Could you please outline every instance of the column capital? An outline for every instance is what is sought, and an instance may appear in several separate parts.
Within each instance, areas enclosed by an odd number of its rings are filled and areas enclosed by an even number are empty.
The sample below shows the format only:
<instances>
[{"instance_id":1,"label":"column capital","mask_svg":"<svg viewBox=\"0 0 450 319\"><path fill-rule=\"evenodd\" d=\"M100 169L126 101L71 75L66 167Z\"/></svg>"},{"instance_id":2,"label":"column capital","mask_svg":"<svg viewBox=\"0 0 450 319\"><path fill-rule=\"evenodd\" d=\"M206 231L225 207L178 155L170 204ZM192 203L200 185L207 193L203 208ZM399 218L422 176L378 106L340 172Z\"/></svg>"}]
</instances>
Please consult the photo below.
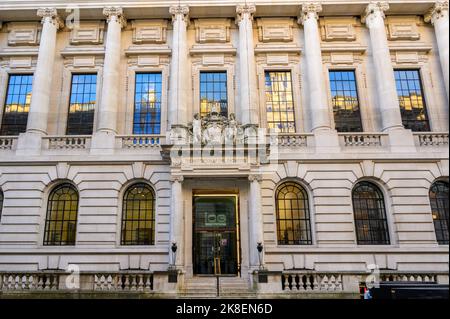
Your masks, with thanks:
<instances>
[{"instance_id":1,"label":"column capital","mask_svg":"<svg viewBox=\"0 0 450 319\"><path fill-rule=\"evenodd\" d=\"M175 183L182 183L184 181L184 177L180 175L181 176L171 176L170 178L170 182Z\"/></svg>"},{"instance_id":2,"label":"column capital","mask_svg":"<svg viewBox=\"0 0 450 319\"><path fill-rule=\"evenodd\" d=\"M190 11L189 6L185 5L178 5L176 6L171 6L169 9L170 14L172 15L172 23L175 21L178 15L181 15L183 20L184 21L188 24L190 20L189 13Z\"/></svg>"},{"instance_id":3,"label":"column capital","mask_svg":"<svg viewBox=\"0 0 450 319\"><path fill-rule=\"evenodd\" d=\"M301 9L301 13L299 18L298 21L299 24L303 24L306 20L311 19L319 20L319 14L322 10L322 6L320 2L309 2L311 3L306 3L302 5Z\"/></svg>"},{"instance_id":4,"label":"column capital","mask_svg":"<svg viewBox=\"0 0 450 319\"><path fill-rule=\"evenodd\" d=\"M261 183L262 181L262 176L257 174L252 174L248 176L248 180L251 182L256 182Z\"/></svg>"},{"instance_id":5,"label":"column capital","mask_svg":"<svg viewBox=\"0 0 450 319\"><path fill-rule=\"evenodd\" d=\"M64 23L62 19L58 16L57 10L54 8L39 8L37 11L37 16L38 16L42 18L41 22L42 24L46 23L50 23L54 25L59 29L63 28L64 27Z\"/></svg>"},{"instance_id":6,"label":"column capital","mask_svg":"<svg viewBox=\"0 0 450 319\"><path fill-rule=\"evenodd\" d=\"M370 2L367 7L366 6L365 12L361 19L362 22L367 24L370 28L372 22L375 18L380 17L384 20L385 16L384 12L388 10L389 10L389 6L388 2L379 1L377 2Z\"/></svg>"},{"instance_id":7,"label":"column capital","mask_svg":"<svg viewBox=\"0 0 450 319\"><path fill-rule=\"evenodd\" d=\"M430 22L433 24L438 20L446 16L448 16L449 6L449 5L448 1L439 1L434 4L434 5L427 13L424 17L425 22Z\"/></svg>"},{"instance_id":8,"label":"column capital","mask_svg":"<svg viewBox=\"0 0 450 319\"><path fill-rule=\"evenodd\" d=\"M238 24L243 20L245 15L247 15L250 20L253 20L253 15L256 11L256 6L253 4L243 4L245 5L240 5L236 6L236 15L237 13L236 19L236 23Z\"/></svg>"},{"instance_id":9,"label":"column capital","mask_svg":"<svg viewBox=\"0 0 450 319\"><path fill-rule=\"evenodd\" d=\"M107 19L107 23L109 23L112 21L116 21L120 24L122 28L126 27L127 23L126 17L124 16L123 9L120 7L105 7L103 10L103 14Z\"/></svg>"}]
</instances>

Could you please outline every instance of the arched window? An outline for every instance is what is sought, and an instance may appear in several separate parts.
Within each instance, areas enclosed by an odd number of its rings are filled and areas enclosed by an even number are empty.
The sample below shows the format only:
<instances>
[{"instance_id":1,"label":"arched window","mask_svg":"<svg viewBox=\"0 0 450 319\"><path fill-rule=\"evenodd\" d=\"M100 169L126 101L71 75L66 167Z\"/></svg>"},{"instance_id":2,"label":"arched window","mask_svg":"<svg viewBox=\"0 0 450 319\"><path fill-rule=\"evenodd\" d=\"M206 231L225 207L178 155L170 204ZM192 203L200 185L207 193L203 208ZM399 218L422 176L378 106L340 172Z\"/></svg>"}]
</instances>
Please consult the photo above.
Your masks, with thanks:
<instances>
[{"instance_id":1,"label":"arched window","mask_svg":"<svg viewBox=\"0 0 450 319\"><path fill-rule=\"evenodd\" d=\"M75 245L79 196L75 187L70 184L61 184L52 191L49 196L47 210L44 239L44 245Z\"/></svg>"},{"instance_id":2,"label":"arched window","mask_svg":"<svg viewBox=\"0 0 450 319\"><path fill-rule=\"evenodd\" d=\"M311 228L310 223L310 213L309 209L308 196L303 187L293 182L286 182L279 186L276 192L276 208L277 220L278 244L283 245L305 245L312 244Z\"/></svg>"},{"instance_id":3,"label":"arched window","mask_svg":"<svg viewBox=\"0 0 450 319\"><path fill-rule=\"evenodd\" d=\"M384 197L380 189L375 184L368 182L360 182L354 187L352 195L354 214L357 238L357 243L360 245L386 245L390 244L388 225L385 206Z\"/></svg>"},{"instance_id":4,"label":"arched window","mask_svg":"<svg viewBox=\"0 0 450 319\"><path fill-rule=\"evenodd\" d=\"M0 221L1 221L3 206L4 196L2 191L0 188Z\"/></svg>"},{"instance_id":5,"label":"arched window","mask_svg":"<svg viewBox=\"0 0 450 319\"><path fill-rule=\"evenodd\" d=\"M122 224L121 233L121 245L154 245L155 215L155 197L152 188L146 184L142 183L135 184L128 188L124 195L123 204Z\"/></svg>"},{"instance_id":6,"label":"arched window","mask_svg":"<svg viewBox=\"0 0 450 319\"><path fill-rule=\"evenodd\" d=\"M449 244L449 184L446 182L438 181L431 186L429 194L432 212L436 235L437 240L439 244Z\"/></svg>"}]
</instances>

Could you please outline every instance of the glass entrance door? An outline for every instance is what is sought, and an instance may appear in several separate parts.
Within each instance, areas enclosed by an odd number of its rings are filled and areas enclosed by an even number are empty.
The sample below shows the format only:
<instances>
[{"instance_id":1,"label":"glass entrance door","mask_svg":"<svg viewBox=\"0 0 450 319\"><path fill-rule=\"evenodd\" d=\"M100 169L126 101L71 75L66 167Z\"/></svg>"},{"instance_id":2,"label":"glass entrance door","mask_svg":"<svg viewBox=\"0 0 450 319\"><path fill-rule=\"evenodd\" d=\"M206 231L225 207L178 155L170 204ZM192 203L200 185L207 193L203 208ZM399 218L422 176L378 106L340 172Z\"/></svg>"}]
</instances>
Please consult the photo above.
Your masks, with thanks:
<instances>
[{"instance_id":1,"label":"glass entrance door","mask_svg":"<svg viewBox=\"0 0 450 319\"><path fill-rule=\"evenodd\" d=\"M237 195L199 195L194 197L194 218L193 235L194 233L193 247L194 273L200 275L237 275L239 271L239 240L237 208Z\"/></svg>"}]
</instances>

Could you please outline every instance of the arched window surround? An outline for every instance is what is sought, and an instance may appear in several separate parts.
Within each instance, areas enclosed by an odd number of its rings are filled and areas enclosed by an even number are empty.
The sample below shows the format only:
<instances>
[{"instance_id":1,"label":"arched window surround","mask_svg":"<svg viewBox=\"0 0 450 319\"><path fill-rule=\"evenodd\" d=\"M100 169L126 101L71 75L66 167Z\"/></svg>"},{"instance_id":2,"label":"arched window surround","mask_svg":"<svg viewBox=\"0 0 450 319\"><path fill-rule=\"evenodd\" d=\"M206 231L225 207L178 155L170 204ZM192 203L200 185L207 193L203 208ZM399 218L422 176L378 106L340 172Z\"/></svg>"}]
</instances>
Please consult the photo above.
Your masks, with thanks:
<instances>
[{"instance_id":1,"label":"arched window surround","mask_svg":"<svg viewBox=\"0 0 450 319\"><path fill-rule=\"evenodd\" d=\"M449 182L448 178L439 178L437 179L431 183L428 192L428 196L430 203L430 209L432 216L434 232L435 232L436 240L439 245L449 245L448 238L440 238L437 231L436 227L436 223L435 219L436 219L433 213L433 208L434 210L436 204L432 202L431 194L433 187L437 185L438 184L447 184L447 187L449 187ZM448 206L448 202L447 200L447 204ZM448 229L448 225L447 223L447 227ZM442 207L438 207L441 208L442 210Z\"/></svg>"},{"instance_id":2,"label":"arched window surround","mask_svg":"<svg viewBox=\"0 0 450 319\"><path fill-rule=\"evenodd\" d=\"M273 193L274 213L275 221L274 225L275 231L276 242L278 246L287 246L304 247L302 246L310 247L315 244L315 225L314 210L313 195L312 190L309 185L302 180L297 178L285 178L276 183L273 189ZM305 203L307 203L309 210L309 234L308 243L289 244L285 243L280 243L279 232L279 223L278 203L277 199L278 193L281 187L287 183L293 183L297 185L303 192L306 196Z\"/></svg>"},{"instance_id":3,"label":"arched window surround","mask_svg":"<svg viewBox=\"0 0 450 319\"><path fill-rule=\"evenodd\" d=\"M156 188L147 180L143 179L133 179L124 184L118 194L119 198L118 224L119 226L117 230L117 245L120 246L132 247L133 246L143 247L148 246L155 246L157 239L157 209L158 205L157 192ZM124 215L126 207L125 197L130 190L137 185L145 185L145 187L149 189L153 197L152 201L153 203L153 215L150 220L151 228L151 236L149 242L133 243L127 242L129 243L124 242Z\"/></svg>"},{"instance_id":4,"label":"arched window surround","mask_svg":"<svg viewBox=\"0 0 450 319\"><path fill-rule=\"evenodd\" d=\"M75 246L76 242L78 226L78 220L80 199L80 195L79 191L77 187L72 181L68 180L63 180L52 183L47 189L45 199L45 207L43 225L43 246ZM73 214L74 210L71 206L69 217L67 220L72 231L72 235L67 235L69 236L68 240L64 241L62 237L58 240L54 241L49 239L50 233L49 227L52 221L53 220L49 220L49 216L50 202L56 194L56 192L65 187L73 191L76 196L76 199L71 199L71 201L76 200L76 208L75 215Z\"/></svg>"},{"instance_id":5,"label":"arched window surround","mask_svg":"<svg viewBox=\"0 0 450 319\"><path fill-rule=\"evenodd\" d=\"M355 243L359 246L391 246L397 243L397 234L392 221L392 206L391 195L388 190L387 186L382 180L375 178L360 178L354 182L350 191L350 199L352 215ZM384 207L385 216L386 222L386 229L388 236L388 243L380 244L362 244L358 242L358 236L357 232L355 214L354 192L355 188L361 183L369 183L375 186L382 196Z\"/></svg>"}]
</instances>

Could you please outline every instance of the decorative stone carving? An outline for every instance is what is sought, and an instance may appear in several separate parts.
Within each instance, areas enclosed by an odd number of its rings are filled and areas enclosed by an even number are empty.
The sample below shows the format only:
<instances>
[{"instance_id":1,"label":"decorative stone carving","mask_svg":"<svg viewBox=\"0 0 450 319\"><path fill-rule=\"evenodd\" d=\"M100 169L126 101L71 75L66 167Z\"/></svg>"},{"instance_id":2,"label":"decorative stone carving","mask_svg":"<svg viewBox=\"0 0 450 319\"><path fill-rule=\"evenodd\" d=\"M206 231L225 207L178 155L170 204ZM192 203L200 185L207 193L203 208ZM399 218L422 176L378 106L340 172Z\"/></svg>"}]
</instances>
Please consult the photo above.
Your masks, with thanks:
<instances>
[{"instance_id":1,"label":"decorative stone carving","mask_svg":"<svg viewBox=\"0 0 450 319\"><path fill-rule=\"evenodd\" d=\"M39 45L42 28L39 23L35 22L10 22L7 27L8 33L8 46L35 46Z\"/></svg>"},{"instance_id":2,"label":"decorative stone carving","mask_svg":"<svg viewBox=\"0 0 450 319\"><path fill-rule=\"evenodd\" d=\"M435 4L424 17L425 22L430 22L433 24L438 20L443 18L448 15L449 8L449 4L448 1L439 1L435 3Z\"/></svg>"},{"instance_id":3,"label":"decorative stone carving","mask_svg":"<svg viewBox=\"0 0 450 319\"><path fill-rule=\"evenodd\" d=\"M365 13L362 17L361 21L369 26L376 21L376 18L380 17L384 20L385 16L384 12L388 10L389 10L389 4L386 2L371 2L366 8Z\"/></svg>"},{"instance_id":4,"label":"decorative stone carving","mask_svg":"<svg viewBox=\"0 0 450 319\"><path fill-rule=\"evenodd\" d=\"M242 20L246 16L252 20L253 19L253 15L256 11L256 6L252 4L246 4L244 5L238 5L236 8L237 17L236 18L236 23L239 24Z\"/></svg>"},{"instance_id":5,"label":"decorative stone carving","mask_svg":"<svg viewBox=\"0 0 450 319\"><path fill-rule=\"evenodd\" d=\"M198 43L225 43L230 42L230 27L231 23L229 19L195 19L196 41Z\"/></svg>"},{"instance_id":6,"label":"decorative stone carving","mask_svg":"<svg viewBox=\"0 0 450 319\"><path fill-rule=\"evenodd\" d=\"M123 13L123 9L119 7L105 7L103 10L103 15L107 17L107 22L109 23L114 20L118 22L121 26L123 28L127 26L127 21Z\"/></svg>"},{"instance_id":7,"label":"decorative stone carving","mask_svg":"<svg viewBox=\"0 0 450 319\"><path fill-rule=\"evenodd\" d=\"M133 44L163 44L167 42L167 28L168 24L167 20L135 20L132 22L133 36Z\"/></svg>"},{"instance_id":8,"label":"decorative stone carving","mask_svg":"<svg viewBox=\"0 0 450 319\"><path fill-rule=\"evenodd\" d=\"M64 24L62 19L58 16L57 11L55 8L39 8L37 12L37 15L42 18L41 24L42 23L43 24L47 22L54 24L57 28L58 29L64 28Z\"/></svg>"},{"instance_id":9,"label":"decorative stone carving","mask_svg":"<svg viewBox=\"0 0 450 319\"><path fill-rule=\"evenodd\" d=\"M271 42L293 42L293 20L289 18L290 19L266 18L261 18L257 20L258 32L259 41L264 43Z\"/></svg>"},{"instance_id":10,"label":"decorative stone carving","mask_svg":"<svg viewBox=\"0 0 450 319\"><path fill-rule=\"evenodd\" d=\"M190 142L195 145L220 145L224 143L228 145L232 145L238 141L242 141L244 134L244 128L236 120L235 114L231 113L228 119L220 114L218 109L213 109L206 117L201 118L199 114L195 114L192 123L189 124Z\"/></svg>"},{"instance_id":11,"label":"decorative stone carving","mask_svg":"<svg viewBox=\"0 0 450 319\"><path fill-rule=\"evenodd\" d=\"M397 40L420 40L420 35L418 27L419 22L418 17L412 16L414 17L408 16L390 16L386 18L387 24L387 28L388 40L394 41Z\"/></svg>"},{"instance_id":12,"label":"decorative stone carving","mask_svg":"<svg viewBox=\"0 0 450 319\"><path fill-rule=\"evenodd\" d=\"M355 18L331 17L325 17L320 20L321 34L322 40L327 42L334 41L356 41L356 34L355 27L357 23Z\"/></svg>"},{"instance_id":13,"label":"decorative stone carving","mask_svg":"<svg viewBox=\"0 0 450 319\"><path fill-rule=\"evenodd\" d=\"M306 3L302 5L301 14L299 18L299 24L303 24L305 20L310 19L314 19L318 20L319 18L319 14L322 10L322 6L320 3L314 2L310 2L312 3Z\"/></svg>"},{"instance_id":14,"label":"decorative stone carving","mask_svg":"<svg viewBox=\"0 0 450 319\"><path fill-rule=\"evenodd\" d=\"M175 20L178 15L181 15L183 20L184 20L188 25L190 21L189 12L189 7L187 6L171 6L169 9L169 11L172 16L172 22Z\"/></svg>"},{"instance_id":15,"label":"decorative stone carving","mask_svg":"<svg viewBox=\"0 0 450 319\"><path fill-rule=\"evenodd\" d=\"M102 44L104 40L104 36L105 22L86 22L82 21L79 26L72 29L70 36L70 42L72 45L95 44Z\"/></svg>"}]
</instances>

